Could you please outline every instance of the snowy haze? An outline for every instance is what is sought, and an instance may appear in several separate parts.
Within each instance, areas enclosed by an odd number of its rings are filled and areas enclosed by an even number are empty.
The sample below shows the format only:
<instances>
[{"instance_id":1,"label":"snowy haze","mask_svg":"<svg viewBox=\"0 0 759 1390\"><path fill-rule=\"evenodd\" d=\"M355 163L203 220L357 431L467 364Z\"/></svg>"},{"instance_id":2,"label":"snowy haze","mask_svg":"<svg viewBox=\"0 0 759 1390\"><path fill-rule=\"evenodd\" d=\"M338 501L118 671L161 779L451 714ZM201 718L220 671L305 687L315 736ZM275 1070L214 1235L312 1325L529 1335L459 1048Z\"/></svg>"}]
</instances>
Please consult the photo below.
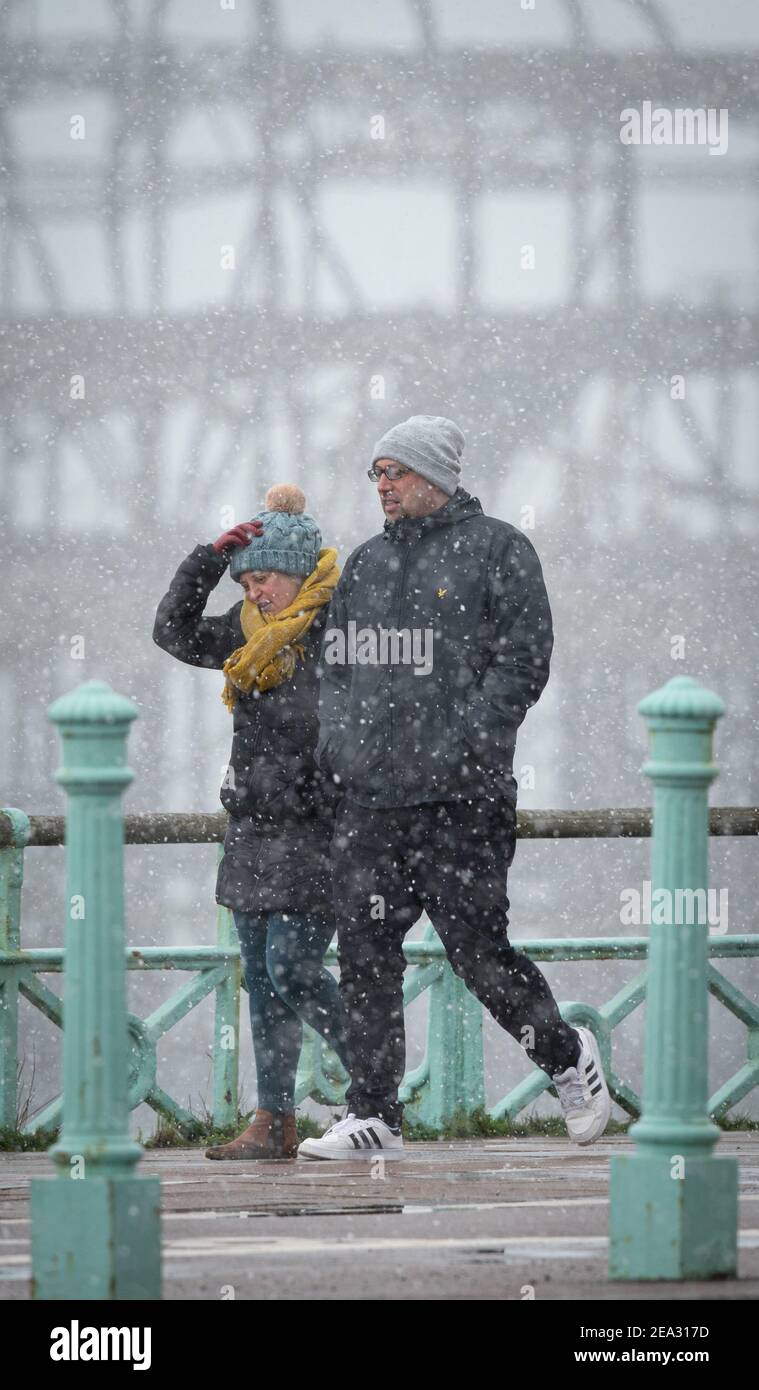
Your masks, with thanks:
<instances>
[{"instance_id":1,"label":"snowy haze","mask_svg":"<svg viewBox=\"0 0 759 1390\"><path fill-rule=\"evenodd\" d=\"M215 810L232 734L218 674L180 666L151 642L155 608L183 556L258 510L272 481L297 481L340 558L383 523L366 471L374 442L389 425L415 412L452 415L467 436L462 483L492 513L525 529L542 559L557 634L551 681L521 731L515 763L522 809L648 805L641 698L674 675L694 675L727 703L717 732L714 805L757 805L756 542L759 521L757 326L759 286L757 9L747 1L673 0L656 4L497 0L266 0L91 3L28 0L3 7L3 238L0 268L3 379L2 516L4 545L2 802L35 813L62 812L56 737L45 715L52 700L87 678L102 678L140 705L128 756L136 775L125 810ZM620 934L620 892L648 878L649 842L521 842L510 878L512 937ZM128 937L131 944L198 943L214 939L215 847L127 849ZM620 111L643 103L729 110L729 150L716 159L703 147L630 147L619 143ZM210 1007L204 1005L166 1038L158 1080L183 1102L209 1096ZM63 850L27 852L22 941L27 946L62 943ZM712 843L711 883L730 892L730 933L755 929L755 844L736 839ZM556 997L600 1003L636 971L635 963L546 966ZM22 1052L37 1059L34 1105L57 1089L58 1038L41 1015L22 1004ZM493 1103L530 1065L516 1047L487 1023L488 1100ZM713 1005L713 1088L743 1061L743 1028ZM641 1010L615 1036L616 1071L640 1085ZM154 977L130 977L131 1008L144 1015L167 987ZM755 963L727 962L723 973L755 997ZM412 1006L409 1063L419 1060L425 1003ZM241 594L225 576L208 609L224 612ZM256 1094L244 1021L242 1083L249 1106ZM85 398L70 395L74 376L84 377ZM84 139L72 139L72 119L83 118Z\"/></svg>"}]
</instances>

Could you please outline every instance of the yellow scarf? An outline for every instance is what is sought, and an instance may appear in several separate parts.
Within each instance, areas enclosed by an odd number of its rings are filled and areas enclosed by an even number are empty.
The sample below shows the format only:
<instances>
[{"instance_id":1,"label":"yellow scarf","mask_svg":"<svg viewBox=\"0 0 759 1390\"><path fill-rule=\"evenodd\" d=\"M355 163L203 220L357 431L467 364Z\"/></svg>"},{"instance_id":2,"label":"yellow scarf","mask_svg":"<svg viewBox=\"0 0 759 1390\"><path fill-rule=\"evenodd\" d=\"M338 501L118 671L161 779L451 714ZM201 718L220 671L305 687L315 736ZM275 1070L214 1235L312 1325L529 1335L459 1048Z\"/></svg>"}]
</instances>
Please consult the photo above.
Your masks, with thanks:
<instances>
[{"instance_id":1,"label":"yellow scarf","mask_svg":"<svg viewBox=\"0 0 759 1390\"><path fill-rule=\"evenodd\" d=\"M305 636L319 609L329 601L340 575L336 562L337 550L330 548L320 550L316 568L304 581L294 600L288 607L273 615L262 613L257 605L245 598L239 618L247 643L233 652L222 667L227 680L221 696L229 710L233 710L240 690L249 694L254 686L262 692L277 686L294 674L297 657L304 660L304 650L299 640Z\"/></svg>"}]
</instances>

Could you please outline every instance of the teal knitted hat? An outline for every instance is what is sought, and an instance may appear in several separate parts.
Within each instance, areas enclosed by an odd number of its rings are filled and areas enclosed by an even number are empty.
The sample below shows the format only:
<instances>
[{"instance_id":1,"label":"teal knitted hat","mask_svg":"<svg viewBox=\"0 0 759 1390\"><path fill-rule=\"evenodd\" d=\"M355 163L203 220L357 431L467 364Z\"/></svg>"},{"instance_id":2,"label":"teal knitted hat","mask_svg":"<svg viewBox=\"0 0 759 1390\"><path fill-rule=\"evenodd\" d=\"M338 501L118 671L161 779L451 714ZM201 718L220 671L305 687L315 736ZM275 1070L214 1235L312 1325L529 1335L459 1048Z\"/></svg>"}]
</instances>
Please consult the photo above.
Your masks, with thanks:
<instances>
[{"instance_id":1,"label":"teal knitted hat","mask_svg":"<svg viewBox=\"0 0 759 1390\"><path fill-rule=\"evenodd\" d=\"M277 571L294 575L307 576L315 570L322 545L321 531L314 519L305 514L306 499L302 490L295 484L279 484L270 488L266 494L264 510L251 519L262 524L262 534L252 536L247 547L236 547L231 554L229 571L233 579L238 579L243 572L256 570Z\"/></svg>"}]
</instances>

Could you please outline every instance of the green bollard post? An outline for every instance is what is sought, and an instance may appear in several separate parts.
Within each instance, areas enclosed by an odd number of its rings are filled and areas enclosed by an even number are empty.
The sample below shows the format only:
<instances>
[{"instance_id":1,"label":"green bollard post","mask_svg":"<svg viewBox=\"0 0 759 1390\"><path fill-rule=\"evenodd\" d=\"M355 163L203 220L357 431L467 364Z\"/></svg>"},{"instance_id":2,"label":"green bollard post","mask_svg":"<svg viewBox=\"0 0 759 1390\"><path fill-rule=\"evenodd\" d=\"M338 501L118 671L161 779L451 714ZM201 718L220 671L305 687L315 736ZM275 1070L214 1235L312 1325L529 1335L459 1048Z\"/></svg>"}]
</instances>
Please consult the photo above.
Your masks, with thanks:
<instances>
[{"instance_id":1,"label":"green bollard post","mask_svg":"<svg viewBox=\"0 0 759 1390\"><path fill-rule=\"evenodd\" d=\"M128 1081L129 1066L125 961L122 793L134 776L126 765L126 740L137 707L101 682L92 680L52 704L48 715L61 731L64 764L55 777L68 793L66 832L66 902L64 948L63 1124L59 1139L49 1152L58 1169L57 1176L32 1181L32 1296L38 1299L147 1300L160 1298L160 1187L158 1177L137 1177L134 1171L143 1149L129 1134Z\"/></svg>"},{"instance_id":2,"label":"green bollard post","mask_svg":"<svg viewBox=\"0 0 759 1390\"><path fill-rule=\"evenodd\" d=\"M651 886L652 905L648 962L643 1106L641 1118L630 1130L636 1152L611 1159L609 1278L630 1280L701 1279L735 1275L737 1242L737 1164L732 1158L717 1158L712 1151L721 1131L708 1118L708 1057L707 922L693 910L700 897L705 904L708 881L708 786L718 773L711 756L715 723L725 710L721 700L690 677L676 677L639 704L650 730L650 759L643 768L654 784Z\"/></svg>"}]
</instances>

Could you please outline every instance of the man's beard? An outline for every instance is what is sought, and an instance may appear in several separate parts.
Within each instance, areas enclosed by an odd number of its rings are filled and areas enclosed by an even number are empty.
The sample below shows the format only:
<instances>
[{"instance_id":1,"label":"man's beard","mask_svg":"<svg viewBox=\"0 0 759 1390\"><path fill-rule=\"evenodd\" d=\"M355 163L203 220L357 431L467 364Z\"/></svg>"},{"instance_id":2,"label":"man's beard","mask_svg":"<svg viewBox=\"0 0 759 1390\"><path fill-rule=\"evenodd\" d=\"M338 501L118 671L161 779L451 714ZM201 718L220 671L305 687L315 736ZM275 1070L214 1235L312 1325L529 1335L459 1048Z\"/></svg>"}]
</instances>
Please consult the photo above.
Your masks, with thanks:
<instances>
[{"instance_id":1,"label":"man's beard","mask_svg":"<svg viewBox=\"0 0 759 1390\"><path fill-rule=\"evenodd\" d=\"M382 504L383 510L387 520L392 524L397 521L408 516L408 515L399 499L397 502L397 509L393 515L389 515L386 509L385 503Z\"/></svg>"}]
</instances>

